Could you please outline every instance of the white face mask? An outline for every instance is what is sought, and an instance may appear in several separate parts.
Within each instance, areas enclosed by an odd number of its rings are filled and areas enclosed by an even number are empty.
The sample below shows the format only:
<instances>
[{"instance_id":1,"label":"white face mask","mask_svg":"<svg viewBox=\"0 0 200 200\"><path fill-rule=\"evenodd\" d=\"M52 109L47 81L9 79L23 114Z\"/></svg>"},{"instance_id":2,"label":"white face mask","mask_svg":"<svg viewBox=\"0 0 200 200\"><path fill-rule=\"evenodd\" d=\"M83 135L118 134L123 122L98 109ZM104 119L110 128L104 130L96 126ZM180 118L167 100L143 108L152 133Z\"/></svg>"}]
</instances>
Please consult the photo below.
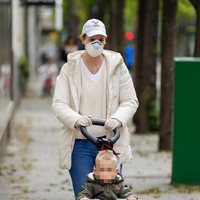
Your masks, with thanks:
<instances>
[{"instance_id":1,"label":"white face mask","mask_svg":"<svg viewBox=\"0 0 200 200\"><path fill-rule=\"evenodd\" d=\"M97 57L97 56L101 55L102 51L103 53L104 46L105 44L100 42L99 40L94 40L96 41L93 41L85 45L85 48L88 54L93 57Z\"/></svg>"}]
</instances>

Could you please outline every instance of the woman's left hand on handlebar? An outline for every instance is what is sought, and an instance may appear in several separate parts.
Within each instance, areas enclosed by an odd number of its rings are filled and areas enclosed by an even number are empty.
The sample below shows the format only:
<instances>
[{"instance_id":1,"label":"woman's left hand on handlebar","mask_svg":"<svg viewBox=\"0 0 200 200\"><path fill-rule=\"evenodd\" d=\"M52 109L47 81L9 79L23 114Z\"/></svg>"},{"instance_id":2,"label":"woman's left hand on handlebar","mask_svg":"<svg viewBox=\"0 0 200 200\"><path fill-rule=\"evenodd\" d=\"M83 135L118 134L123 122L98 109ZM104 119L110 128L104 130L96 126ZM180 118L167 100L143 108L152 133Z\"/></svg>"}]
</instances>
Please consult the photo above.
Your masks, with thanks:
<instances>
[{"instance_id":1,"label":"woman's left hand on handlebar","mask_svg":"<svg viewBox=\"0 0 200 200\"><path fill-rule=\"evenodd\" d=\"M119 120L112 118L110 118L106 120L105 124L105 128L112 131L117 128L122 126L121 122Z\"/></svg>"}]
</instances>

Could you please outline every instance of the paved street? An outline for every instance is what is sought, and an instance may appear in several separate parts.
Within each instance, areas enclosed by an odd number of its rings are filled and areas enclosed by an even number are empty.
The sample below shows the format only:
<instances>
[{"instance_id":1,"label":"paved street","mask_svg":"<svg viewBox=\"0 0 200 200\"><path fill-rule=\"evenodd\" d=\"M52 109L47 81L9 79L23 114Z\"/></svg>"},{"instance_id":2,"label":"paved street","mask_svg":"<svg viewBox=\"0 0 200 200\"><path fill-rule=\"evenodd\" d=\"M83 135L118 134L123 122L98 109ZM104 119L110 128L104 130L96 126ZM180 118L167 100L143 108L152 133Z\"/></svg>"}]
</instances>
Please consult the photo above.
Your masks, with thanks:
<instances>
[{"instance_id":1,"label":"paved street","mask_svg":"<svg viewBox=\"0 0 200 200\"><path fill-rule=\"evenodd\" d=\"M14 128L12 132L12 136L5 156L1 161L0 170L0 200L72 200L73 196L72 187L67 170L60 170L58 163L58 134L60 125L54 116L51 109L51 98L40 98L40 94L37 80L33 80L28 89L27 93L23 99L16 113L14 123ZM157 148L158 138L156 134L142 135L132 135L132 145L134 152L134 159L129 163L123 166L123 175L130 188L143 200L152 200L156 199L165 200L200 200L200 186L191 186L177 185L173 186L170 184L171 178L171 153L163 152L157 152Z\"/></svg>"}]
</instances>

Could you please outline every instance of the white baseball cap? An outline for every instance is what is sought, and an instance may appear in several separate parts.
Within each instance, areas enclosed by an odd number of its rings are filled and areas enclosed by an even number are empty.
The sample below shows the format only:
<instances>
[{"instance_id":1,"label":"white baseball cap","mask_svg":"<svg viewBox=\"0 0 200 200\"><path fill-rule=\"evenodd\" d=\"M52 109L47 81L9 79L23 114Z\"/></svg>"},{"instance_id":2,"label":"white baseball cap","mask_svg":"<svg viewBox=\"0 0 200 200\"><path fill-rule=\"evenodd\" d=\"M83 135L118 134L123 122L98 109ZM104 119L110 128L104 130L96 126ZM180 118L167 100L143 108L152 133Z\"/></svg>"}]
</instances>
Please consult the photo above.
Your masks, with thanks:
<instances>
[{"instance_id":1,"label":"white baseball cap","mask_svg":"<svg viewBox=\"0 0 200 200\"><path fill-rule=\"evenodd\" d=\"M102 35L106 37L107 37L105 26L103 22L97 19L91 19L87 21L83 26L82 31L82 35L85 34L90 37L96 35Z\"/></svg>"}]
</instances>

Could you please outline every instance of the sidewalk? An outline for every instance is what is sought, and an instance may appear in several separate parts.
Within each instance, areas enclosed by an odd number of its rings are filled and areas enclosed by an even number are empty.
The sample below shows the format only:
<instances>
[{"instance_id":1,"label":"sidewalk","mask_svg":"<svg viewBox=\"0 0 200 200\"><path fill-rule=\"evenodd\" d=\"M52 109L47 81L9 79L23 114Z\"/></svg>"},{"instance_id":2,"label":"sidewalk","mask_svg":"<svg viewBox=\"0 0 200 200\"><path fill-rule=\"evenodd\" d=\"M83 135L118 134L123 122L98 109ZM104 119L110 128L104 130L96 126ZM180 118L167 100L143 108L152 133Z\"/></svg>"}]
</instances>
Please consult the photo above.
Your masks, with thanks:
<instances>
[{"instance_id":1,"label":"sidewalk","mask_svg":"<svg viewBox=\"0 0 200 200\"><path fill-rule=\"evenodd\" d=\"M51 109L51 98L40 98L36 80L30 86L27 95L22 101L20 106L15 115L14 128L10 142L8 146L6 156L1 160L0 171L0 200L73 200L73 195L71 183L68 172L59 168L58 161L58 133L60 128L60 124L54 116ZM132 145L134 152L134 159L129 163L123 166L123 173L125 180L133 190L142 200L152 200L156 199L163 200L200 200L200 186L174 186L170 185L171 177L171 153L161 152L157 152L157 148L158 136L154 135L136 135L132 136Z\"/></svg>"}]
</instances>

